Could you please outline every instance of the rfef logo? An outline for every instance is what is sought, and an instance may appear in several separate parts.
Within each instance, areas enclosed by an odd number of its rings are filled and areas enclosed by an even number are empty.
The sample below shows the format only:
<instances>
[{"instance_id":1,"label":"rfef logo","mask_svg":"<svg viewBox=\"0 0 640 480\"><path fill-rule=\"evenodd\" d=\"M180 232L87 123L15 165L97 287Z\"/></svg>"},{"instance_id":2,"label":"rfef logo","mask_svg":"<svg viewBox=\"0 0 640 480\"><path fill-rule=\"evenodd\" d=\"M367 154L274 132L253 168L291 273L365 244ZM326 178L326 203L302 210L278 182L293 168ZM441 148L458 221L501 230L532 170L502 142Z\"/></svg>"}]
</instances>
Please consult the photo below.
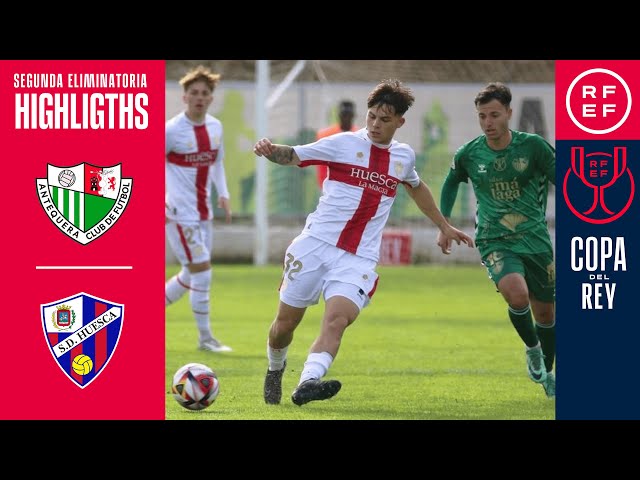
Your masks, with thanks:
<instances>
[{"instance_id":1,"label":"rfef logo","mask_svg":"<svg viewBox=\"0 0 640 480\"><path fill-rule=\"evenodd\" d=\"M621 76L611 70L600 68L595 68L583 72L574 79L568 89L566 96L566 107L568 115L576 126L585 132L598 135L611 133L625 123L630 113L632 104L632 98L630 90L627 84Z\"/></svg>"},{"instance_id":2,"label":"rfef logo","mask_svg":"<svg viewBox=\"0 0 640 480\"><path fill-rule=\"evenodd\" d=\"M54 359L68 378L81 388L85 388L104 370L114 352L120 337L124 315L124 305L83 293L78 294L46 304L41 304L41 318L46 341Z\"/></svg>"},{"instance_id":3,"label":"rfef logo","mask_svg":"<svg viewBox=\"0 0 640 480\"><path fill-rule=\"evenodd\" d=\"M36 179L38 197L46 214L58 229L71 238L84 245L98 238L112 227L122 215L130 199L132 187L132 178L121 178L121 164L105 167L84 163L71 167L59 167L48 164L47 178Z\"/></svg>"},{"instance_id":4,"label":"rfef logo","mask_svg":"<svg viewBox=\"0 0 640 480\"><path fill-rule=\"evenodd\" d=\"M584 221L595 224L603 224L611 222L622 216L631 205L635 191L635 186L632 174L627 165L627 147L613 147L613 154L606 152L593 152L585 154L585 147L571 147L571 166L565 174L563 184L563 194L567 205L573 214ZM613 192L617 195L607 195L607 192Z\"/></svg>"}]
</instances>

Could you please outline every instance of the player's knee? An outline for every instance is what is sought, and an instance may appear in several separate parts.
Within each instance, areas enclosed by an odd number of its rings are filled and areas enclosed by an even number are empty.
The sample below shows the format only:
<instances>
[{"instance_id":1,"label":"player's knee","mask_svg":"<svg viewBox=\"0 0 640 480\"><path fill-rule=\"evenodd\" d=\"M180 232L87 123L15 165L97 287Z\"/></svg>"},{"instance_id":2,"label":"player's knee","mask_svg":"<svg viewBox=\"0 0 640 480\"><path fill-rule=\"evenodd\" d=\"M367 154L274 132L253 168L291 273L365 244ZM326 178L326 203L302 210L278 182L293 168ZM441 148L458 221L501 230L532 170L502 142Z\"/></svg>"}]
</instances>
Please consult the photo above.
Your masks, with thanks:
<instances>
[{"instance_id":1,"label":"player's knee","mask_svg":"<svg viewBox=\"0 0 640 480\"><path fill-rule=\"evenodd\" d=\"M508 304L512 307L518 309L526 307L529 303L529 293L528 288L524 280L520 275L510 274L501 279L498 285L499 290Z\"/></svg>"},{"instance_id":2,"label":"player's knee","mask_svg":"<svg viewBox=\"0 0 640 480\"><path fill-rule=\"evenodd\" d=\"M525 308L529 303L529 296L527 291L521 289L516 288L512 289L506 289L502 291L504 297L507 302L512 308L519 309Z\"/></svg>"},{"instance_id":3,"label":"player's knee","mask_svg":"<svg viewBox=\"0 0 640 480\"><path fill-rule=\"evenodd\" d=\"M549 307L539 307L534 309L534 315L536 323L548 326L554 324L555 316L553 306Z\"/></svg>"},{"instance_id":4,"label":"player's knee","mask_svg":"<svg viewBox=\"0 0 640 480\"><path fill-rule=\"evenodd\" d=\"M198 263L193 263L188 265L188 270L192 273L197 273L209 270L211 269L211 264L208 262L202 262Z\"/></svg>"},{"instance_id":5,"label":"player's knee","mask_svg":"<svg viewBox=\"0 0 640 480\"><path fill-rule=\"evenodd\" d=\"M193 272L191 273L191 277L190 286L192 294L195 293L200 293L208 297L210 289L211 283L211 270L203 270L205 271Z\"/></svg>"},{"instance_id":6,"label":"player's knee","mask_svg":"<svg viewBox=\"0 0 640 480\"><path fill-rule=\"evenodd\" d=\"M271 329L272 333L276 336L280 336L289 334L293 332L299 323L299 321L291 317L286 315L278 314L272 324Z\"/></svg>"},{"instance_id":7,"label":"player's knee","mask_svg":"<svg viewBox=\"0 0 640 480\"><path fill-rule=\"evenodd\" d=\"M342 312L330 312L325 315L323 322L326 330L334 333L340 337L344 331L352 322L355 318L352 321L349 316Z\"/></svg>"}]
</instances>

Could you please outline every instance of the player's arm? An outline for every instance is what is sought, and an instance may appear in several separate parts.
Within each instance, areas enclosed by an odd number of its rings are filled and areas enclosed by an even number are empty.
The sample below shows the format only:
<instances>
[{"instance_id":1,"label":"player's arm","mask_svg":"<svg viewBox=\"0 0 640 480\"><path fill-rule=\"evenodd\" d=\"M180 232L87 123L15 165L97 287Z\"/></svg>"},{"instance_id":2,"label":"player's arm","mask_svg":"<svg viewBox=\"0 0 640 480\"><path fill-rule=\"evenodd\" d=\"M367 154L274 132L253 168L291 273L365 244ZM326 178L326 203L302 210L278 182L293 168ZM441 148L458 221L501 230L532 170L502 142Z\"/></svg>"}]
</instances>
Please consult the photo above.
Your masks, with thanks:
<instances>
[{"instance_id":1,"label":"player's arm","mask_svg":"<svg viewBox=\"0 0 640 480\"><path fill-rule=\"evenodd\" d=\"M174 146L174 140L175 134L174 136L173 130L170 125L168 121L165 125L165 162L167 157L172 150L173 152Z\"/></svg>"},{"instance_id":2,"label":"player's arm","mask_svg":"<svg viewBox=\"0 0 640 480\"><path fill-rule=\"evenodd\" d=\"M440 205L440 209L442 213L447 219L450 218L453 208L455 204L458 192L460 181L455 174L453 169L450 169L448 174L443 183L441 191Z\"/></svg>"},{"instance_id":3,"label":"player's arm","mask_svg":"<svg viewBox=\"0 0 640 480\"><path fill-rule=\"evenodd\" d=\"M287 145L273 144L268 138L263 138L256 143L252 151L258 156L263 156L272 162L281 165L291 165L296 166L300 164L301 162L293 147Z\"/></svg>"},{"instance_id":4,"label":"player's arm","mask_svg":"<svg viewBox=\"0 0 640 480\"><path fill-rule=\"evenodd\" d=\"M465 157L466 145L464 145L455 152L448 172L441 189L440 206L440 210L447 220L450 218L457 196L459 185L462 182L468 182L468 177L465 169L463 165L463 158Z\"/></svg>"},{"instance_id":5,"label":"player's arm","mask_svg":"<svg viewBox=\"0 0 640 480\"><path fill-rule=\"evenodd\" d=\"M554 147L546 141L547 140L542 139L541 146L542 151L541 156L543 160L542 165L543 170L550 182L555 185L556 165L556 156Z\"/></svg>"},{"instance_id":6,"label":"player's arm","mask_svg":"<svg viewBox=\"0 0 640 480\"><path fill-rule=\"evenodd\" d=\"M460 180L453 167L449 172L443 183L440 201L440 210L446 221L449 221L457 196ZM451 254L451 241L439 232L437 240L437 245L440 246L442 253L447 254Z\"/></svg>"},{"instance_id":7,"label":"player's arm","mask_svg":"<svg viewBox=\"0 0 640 480\"><path fill-rule=\"evenodd\" d=\"M472 238L463 232L450 225L437 206L434 199L431 191L424 181L421 180L417 187L405 186L409 195L420 209L431 221L437 225L440 230L439 235L448 241L450 246L451 241L455 241L458 245L462 242L467 244L470 248L474 246L474 242Z\"/></svg>"},{"instance_id":8,"label":"player's arm","mask_svg":"<svg viewBox=\"0 0 640 480\"><path fill-rule=\"evenodd\" d=\"M230 196L227 184L226 174L224 164L224 160L225 154L222 142L218 151L218 157L210 172L212 180L218 194L217 206L225 211L225 220L227 224L231 222L232 215L230 203Z\"/></svg>"}]
</instances>

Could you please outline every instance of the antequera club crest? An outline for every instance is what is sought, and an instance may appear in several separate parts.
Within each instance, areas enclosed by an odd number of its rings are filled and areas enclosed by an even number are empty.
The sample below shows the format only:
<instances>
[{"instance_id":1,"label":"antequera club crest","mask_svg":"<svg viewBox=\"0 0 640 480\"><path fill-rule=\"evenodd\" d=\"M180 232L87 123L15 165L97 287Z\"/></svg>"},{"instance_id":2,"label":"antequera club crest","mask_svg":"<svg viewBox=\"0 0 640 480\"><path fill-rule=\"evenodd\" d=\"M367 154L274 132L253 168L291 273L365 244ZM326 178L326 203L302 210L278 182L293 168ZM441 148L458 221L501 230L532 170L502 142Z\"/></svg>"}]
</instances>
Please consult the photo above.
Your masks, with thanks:
<instances>
[{"instance_id":1,"label":"antequera club crest","mask_svg":"<svg viewBox=\"0 0 640 480\"><path fill-rule=\"evenodd\" d=\"M78 294L46 304L41 304L41 317L46 341L54 359L68 378L81 388L84 388L97 378L107 365L114 352L120 337L124 315L124 305L83 293Z\"/></svg>"},{"instance_id":2,"label":"antequera club crest","mask_svg":"<svg viewBox=\"0 0 640 480\"><path fill-rule=\"evenodd\" d=\"M121 164L107 167L84 163L71 167L60 167L47 164L47 178L36 179L38 197L46 214L59 230L71 238L84 245L100 237L114 225L121 216L127 206L131 196L132 186L132 178L121 178Z\"/></svg>"}]
</instances>

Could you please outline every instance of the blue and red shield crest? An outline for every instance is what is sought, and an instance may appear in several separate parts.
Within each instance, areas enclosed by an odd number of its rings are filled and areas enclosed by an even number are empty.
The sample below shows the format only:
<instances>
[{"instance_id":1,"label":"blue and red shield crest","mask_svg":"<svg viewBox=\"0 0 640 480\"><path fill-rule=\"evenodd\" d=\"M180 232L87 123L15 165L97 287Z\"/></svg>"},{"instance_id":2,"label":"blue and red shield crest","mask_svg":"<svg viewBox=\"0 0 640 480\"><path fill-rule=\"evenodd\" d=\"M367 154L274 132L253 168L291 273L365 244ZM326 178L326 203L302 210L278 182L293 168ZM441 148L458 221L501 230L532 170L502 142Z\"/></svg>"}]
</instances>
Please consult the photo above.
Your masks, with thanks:
<instances>
[{"instance_id":1,"label":"blue and red shield crest","mask_svg":"<svg viewBox=\"0 0 640 480\"><path fill-rule=\"evenodd\" d=\"M45 338L54 359L66 375L81 388L86 387L105 369L114 352L121 334L124 315L124 305L103 299L84 293L77 294L48 304L41 304L41 316Z\"/></svg>"}]
</instances>

